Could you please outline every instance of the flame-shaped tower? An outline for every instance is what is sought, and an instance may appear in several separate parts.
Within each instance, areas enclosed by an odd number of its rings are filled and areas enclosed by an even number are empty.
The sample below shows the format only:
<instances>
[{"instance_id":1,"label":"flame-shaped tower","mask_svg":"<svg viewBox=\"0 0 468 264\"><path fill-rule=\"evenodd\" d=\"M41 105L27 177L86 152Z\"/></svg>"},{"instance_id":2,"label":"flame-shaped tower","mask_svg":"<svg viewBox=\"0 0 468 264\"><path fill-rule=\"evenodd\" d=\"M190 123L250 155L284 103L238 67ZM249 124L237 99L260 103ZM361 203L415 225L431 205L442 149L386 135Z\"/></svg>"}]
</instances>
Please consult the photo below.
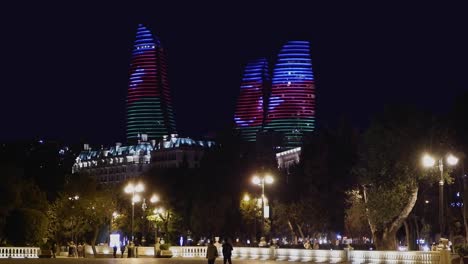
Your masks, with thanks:
<instances>
[{"instance_id":1,"label":"flame-shaped tower","mask_svg":"<svg viewBox=\"0 0 468 264\"><path fill-rule=\"evenodd\" d=\"M300 146L304 134L314 130L315 116L315 87L310 54L310 43L307 41L288 41L282 48L278 56L273 73L271 93L269 98L268 111L266 116L265 129L283 133L284 137L283 147L290 148Z\"/></svg>"},{"instance_id":2,"label":"flame-shaped tower","mask_svg":"<svg viewBox=\"0 0 468 264\"><path fill-rule=\"evenodd\" d=\"M127 140L134 140L138 138L139 134L145 133L151 138L160 138L164 135L175 133L175 124L174 120L167 74L167 66L166 53L159 39L144 26L140 24L138 27L131 60L127 99Z\"/></svg>"},{"instance_id":3,"label":"flame-shaped tower","mask_svg":"<svg viewBox=\"0 0 468 264\"><path fill-rule=\"evenodd\" d=\"M240 92L237 103L234 119L237 127L241 132L242 138L247 141L255 141L257 133L262 129L264 118L264 94L270 83L270 79L268 73L268 64L266 58L262 58L251 62L246 65L243 76L240 88Z\"/></svg>"}]
</instances>

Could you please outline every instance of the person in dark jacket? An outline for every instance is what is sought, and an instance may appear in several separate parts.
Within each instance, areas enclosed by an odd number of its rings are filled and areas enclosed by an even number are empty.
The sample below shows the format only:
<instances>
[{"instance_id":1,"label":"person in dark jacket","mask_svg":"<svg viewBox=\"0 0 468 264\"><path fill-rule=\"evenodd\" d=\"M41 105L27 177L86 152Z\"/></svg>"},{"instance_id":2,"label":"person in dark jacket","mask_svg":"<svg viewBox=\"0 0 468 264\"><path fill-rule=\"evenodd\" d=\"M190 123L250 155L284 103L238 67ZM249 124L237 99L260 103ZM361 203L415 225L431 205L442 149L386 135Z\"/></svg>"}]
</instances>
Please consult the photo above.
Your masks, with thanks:
<instances>
[{"instance_id":1,"label":"person in dark jacket","mask_svg":"<svg viewBox=\"0 0 468 264\"><path fill-rule=\"evenodd\" d=\"M222 250L224 259L223 258L223 263L226 264L227 261L230 264L232 264L232 260L231 259L233 247L231 242L229 238L227 241L226 239L222 246Z\"/></svg>"},{"instance_id":2,"label":"person in dark jacket","mask_svg":"<svg viewBox=\"0 0 468 264\"><path fill-rule=\"evenodd\" d=\"M216 257L218 257L218 251L216 247L214 245L212 240L210 240L210 242L207 248L206 258L208 259L208 264L214 264L215 262Z\"/></svg>"}]
</instances>

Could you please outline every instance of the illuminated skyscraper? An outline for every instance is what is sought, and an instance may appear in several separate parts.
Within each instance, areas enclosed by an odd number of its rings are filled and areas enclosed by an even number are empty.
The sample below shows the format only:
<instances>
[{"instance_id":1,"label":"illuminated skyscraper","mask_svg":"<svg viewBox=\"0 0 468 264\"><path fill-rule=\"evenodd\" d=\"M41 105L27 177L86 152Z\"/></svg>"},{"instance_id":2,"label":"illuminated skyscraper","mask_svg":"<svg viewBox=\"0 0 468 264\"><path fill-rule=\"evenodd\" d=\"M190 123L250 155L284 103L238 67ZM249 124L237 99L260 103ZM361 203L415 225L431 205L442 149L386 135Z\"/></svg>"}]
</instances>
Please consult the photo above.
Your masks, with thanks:
<instances>
[{"instance_id":1,"label":"illuminated skyscraper","mask_svg":"<svg viewBox=\"0 0 468 264\"><path fill-rule=\"evenodd\" d=\"M127 99L127 140L137 140L139 134L146 134L151 138L160 138L164 135L175 133L175 125L171 101L167 72L167 68L166 53L159 39L144 26L140 24L138 27L131 60L129 81Z\"/></svg>"},{"instance_id":2,"label":"illuminated skyscraper","mask_svg":"<svg viewBox=\"0 0 468 264\"><path fill-rule=\"evenodd\" d=\"M266 116L265 129L283 133L284 137L283 147L290 148L300 146L304 134L314 130L315 116L315 88L310 53L310 43L307 41L290 41L281 48L273 73L271 93L269 98L268 111Z\"/></svg>"},{"instance_id":3,"label":"illuminated skyscraper","mask_svg":"<svg viewBox=\"0 0 468 264\"><path fill-rule=\"evenodd\" d=\"M268 71L268 64L266 58L262 58L246 64L240 88L240 93L238 98L236 110L234 118L237 127L241 132L242 138L247 141L255 141L257 132L261 130L264 122L264 94L270 82Z\"/></svg>"}]
</instances>

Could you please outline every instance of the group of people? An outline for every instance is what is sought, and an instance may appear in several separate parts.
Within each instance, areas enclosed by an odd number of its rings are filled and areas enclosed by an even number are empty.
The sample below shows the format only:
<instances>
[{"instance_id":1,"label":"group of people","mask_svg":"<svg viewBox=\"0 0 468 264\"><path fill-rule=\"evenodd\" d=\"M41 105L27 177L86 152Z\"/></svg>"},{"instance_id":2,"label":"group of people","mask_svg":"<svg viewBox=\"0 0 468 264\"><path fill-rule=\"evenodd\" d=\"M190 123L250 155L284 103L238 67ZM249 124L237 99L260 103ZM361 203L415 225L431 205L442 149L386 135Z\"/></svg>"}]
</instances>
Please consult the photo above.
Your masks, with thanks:
<instances>
[{"instance_id":1,"label":"group of people","mask_svg":"<svg viewBox=\"0 0 468 264\"><path fill-rule=\"evenodd\" d=\"M80 243L77 245L72 241L68 243L68 257L82 258L85 257L84 244L82 243Z\"/></svg>"},{"instance_id":2,"label":"group of people","mask_svg":"<svg viewBox=\"0 0 468 264\"><path fill-rule=\"evenodd\" d=\"M124 254L127 249L127 258L138 258L138 250L139 244L134 242L130 241L128 245L122 244L120 247L121 254L121 258L124 258ZM117 258L117 252L118 248L117 245L114 245L113 248L113 257L116 258Z\"/></svg>"},{"instance_id":3,"label":"group of people","mask_svg":"<svg viewBox=\"0 0 468 264\"><path fill-rule=\"evenodd\" d=\"M231 241L228 239L227 241L226 239L222 245L223 261L224 264L228 263L232 264L232 260L231 259L233 247ZM210 240L210 241L207 248L206 258L208 259L208 264L214 264L216 259L218 256L218 249L214 244L212 240Z\"/></svg>"},{"instance_id":4,"label":"group of people","mask_svg":"<svg viewBox=\"0 0 468 264\"><path fill-rule=\"evenodd\" d=\"M305 240L307 241L304 244L304 248L307 249L319 249L319 244L316 240L312 246L309 240Z\"/></svg>"}]
</instances>

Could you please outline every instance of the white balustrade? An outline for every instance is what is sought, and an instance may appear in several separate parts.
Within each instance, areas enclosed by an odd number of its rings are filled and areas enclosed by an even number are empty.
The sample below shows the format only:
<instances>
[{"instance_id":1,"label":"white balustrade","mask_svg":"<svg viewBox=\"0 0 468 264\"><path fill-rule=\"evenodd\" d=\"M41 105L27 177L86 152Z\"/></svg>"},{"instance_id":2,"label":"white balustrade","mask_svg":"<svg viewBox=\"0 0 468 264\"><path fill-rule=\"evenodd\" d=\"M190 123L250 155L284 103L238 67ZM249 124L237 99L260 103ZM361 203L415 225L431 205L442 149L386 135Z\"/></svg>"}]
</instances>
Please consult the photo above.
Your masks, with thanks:
<instances>
[{"instance_id":1,"label":"white balustrade","mask_svg":"<svg viewBox=\"0 0 468 264\"><path fill-rule=\"evenodd\" d=\"M38 255L40 251L40 249L36 247L0 247L0 258L38 258Z\"/></svg>"},{"instance_id":2,"label":"white balustrade","mask_svg":"<svg viewBox=\"0 0 468 264\"><path fill-rule=\"evenodd\" d=\"M351 263L403 263L414 264L418 263L427 264L436 264L440 263L440 252L436 251L427 252L419 251L366 251L350 250L348 254L348 258Z\"/></svg>"},{"instance_id":3,"label":"white balustrade","mask_svg":"<svg viewBox=\"0 0 468 264\"><path fill-rule=\"evenodd\" d=\"M170 247L169 249L172 253L174 258L175 257L185 257L192 258L203 257L203 259L206 255L206 248L208 247L202 246L188 246L182 247L176 246L178 247Z\"/></svg>"},{"instance_id":4,"label":"white balustrade","mask_svg":"<svg viewBox=\"0 0 468 264\"><path fill-rule=\"evenodd\" d=\"M277 248L241 247L234 247L232 257L237 259L266 260L306 262L325 263L340 263L349 261L351 263L382 263L435 264L441 263L440 252L408 251L364 251L352 250L348 251L344 250L321 250ZM182 247L170 247L174 257L203 258L206 256L206 246ZM222 258L222 251L220 255Z\"/></svg>"}]
</instances>

